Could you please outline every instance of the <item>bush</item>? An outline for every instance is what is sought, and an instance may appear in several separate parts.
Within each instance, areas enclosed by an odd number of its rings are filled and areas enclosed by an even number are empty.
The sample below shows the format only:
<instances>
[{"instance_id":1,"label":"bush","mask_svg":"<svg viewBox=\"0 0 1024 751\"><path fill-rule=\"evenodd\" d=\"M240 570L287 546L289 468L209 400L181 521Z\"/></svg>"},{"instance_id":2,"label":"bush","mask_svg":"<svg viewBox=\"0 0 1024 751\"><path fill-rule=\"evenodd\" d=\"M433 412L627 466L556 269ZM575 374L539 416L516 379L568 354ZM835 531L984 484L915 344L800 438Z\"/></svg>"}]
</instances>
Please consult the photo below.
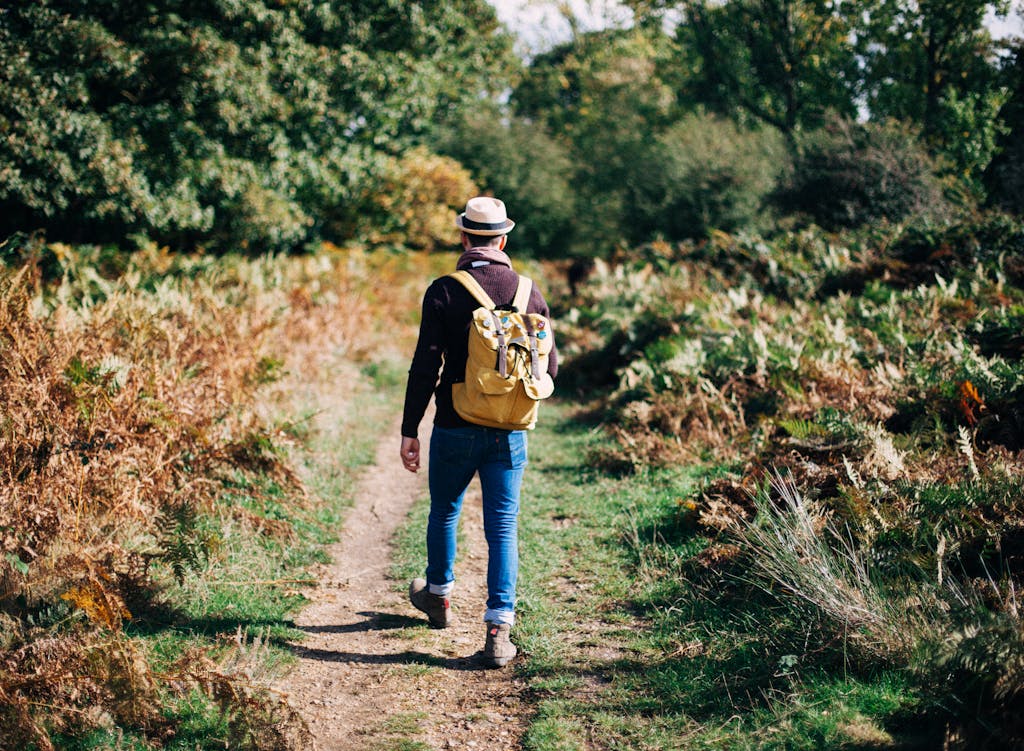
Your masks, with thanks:
<instances>
[{"instance_id":1,"label":"bush","mask_svg":"<svg viewBox=\"0 0 1024 751\"><path fill-rule=\"evenodd\" d=\"M373 243L390 242L430 251L439 246L450 246L458 243L458 233L454 225L455 209L461 209L467 198L477 193L478 189L464 167L451 158L436 155L423 147L418 147L398 158L390 160L381 183L373 186L366 209L361 215L353 233Z\"/></svg>"},{"instance_id":2,"label":"bush","mask_svg":"<svg viewBox=\"0 0 1024 751\"><path fill-rule=\"evenodd\" d=\"M896 123L858 123L836 118L823 129L808 134L800 140L792 174L787 184L777 195L777 204L786 212L800 212L827 229L851 228L882 220L898 222L911 217L926 216L939 219L950 213L951 207L944 197L934 161L910 130Z\"/></svg>"},{"instance_id":3,"label":"bush","mask_svg":"<svg viewBox=\"0 0 1024 751\"><path fill-rule=\"evenodd\" d=\"M670 127L653 145L634 177L635 187L626 216L634 239L641 242L658 235L673 240L704 237L713 229L729 231L752 228L761 222L764 199L774 188L788 161L781 136L773 130L747 130L714 115L692 114Z\"/></svg>"}]
</instances>

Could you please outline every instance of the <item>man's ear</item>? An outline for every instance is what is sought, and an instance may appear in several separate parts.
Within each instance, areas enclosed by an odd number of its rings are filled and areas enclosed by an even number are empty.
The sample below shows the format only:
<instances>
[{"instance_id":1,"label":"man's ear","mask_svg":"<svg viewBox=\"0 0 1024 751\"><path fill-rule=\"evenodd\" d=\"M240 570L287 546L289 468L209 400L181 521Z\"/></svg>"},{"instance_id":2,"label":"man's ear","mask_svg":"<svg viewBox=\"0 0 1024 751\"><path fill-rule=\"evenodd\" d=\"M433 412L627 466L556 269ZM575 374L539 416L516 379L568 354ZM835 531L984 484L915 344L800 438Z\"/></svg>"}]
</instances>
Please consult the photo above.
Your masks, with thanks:
<instances>
[{"instance_id":1,"label":"man's ear","mask_svg":"<svg viewBox=\"0 0 1024 751\"><path fill-rule=\"evenodd\" d=\"M501 238L499 245L499 250L504 250L506 246L508 236L506 235L502 235Z\"/></svg>"},{"instance_id":2,"label":"man's ear","mask_svg":"<svg viewBox=\"0 0 1024 751\"><path fill-rule=\"evenodd\" d=\"M467 235L463 230L460 234L460 240L462 245L467 252L471 247Z\"/></svg>"}]
</instances>

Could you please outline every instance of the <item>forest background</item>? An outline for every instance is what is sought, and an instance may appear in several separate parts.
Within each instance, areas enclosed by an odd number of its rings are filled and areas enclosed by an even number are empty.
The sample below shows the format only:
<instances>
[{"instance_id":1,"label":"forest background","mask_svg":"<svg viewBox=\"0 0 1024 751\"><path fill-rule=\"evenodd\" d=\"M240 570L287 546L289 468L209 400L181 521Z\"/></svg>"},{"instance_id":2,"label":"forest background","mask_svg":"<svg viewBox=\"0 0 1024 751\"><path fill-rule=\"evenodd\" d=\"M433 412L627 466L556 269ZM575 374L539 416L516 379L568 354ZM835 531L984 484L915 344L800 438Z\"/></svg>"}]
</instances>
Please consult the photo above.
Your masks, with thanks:
<instances>
[{"instance_id":1,"label":"forest background","mask_svg":"<svg viewBox=\"0 0 1024 751\"><path fill-rule=\"evenodd\" d=\"M907 747L1012 747L1024 741L1024 628L1016 598L1024 568L1021 450L1024 446L1024 226L1024 49L1019 38L992 40L985 18L1021 14L1019 3L941 0L633 0L629 26L587 30L569 14L571 38L524 58L490 5L478 0L322 2L311 0L124 3L46 0L0 7L0 347L0 494L0 738L15 748L84 747L113 728L143 748L228 734L237 748L301 747L302 730L251 676L224 667L261 651L264 636L225 634L225 607L278 608L250 622L278 622L300 599L273 593L312 560L337 518L298 475L286 447L313 440L312 414L269 417L260 402L295 387L289 372L343 373L383 392L400 380L369 358L388 341L380 311L406 298L453 242L452 215L478 189L502 196L517 219L516 249L548 272L567 367L559 385L609 437L586 458L595 472L668 487L648 500L660 516L656 544L635 544L637 581L649 567L652 586L630 606L660 613L656 632L678 647L697 613L715 612L723 662L743 668L701 689L717 696L788 696L785 717L795 716L808 675L866 681L859 713L898 726L910 717L939 734L904 737ZM650 679L706 659L667 652ZM259 547L292 568L260 570L242 554ZM701 467L702 482L673 486L672 471ZM775 621L761 621L741 605L759 602ZM899 676L895 708L878 697ZM690 699L658 697L672 713ZM759 665L761 651L794 659ZM242 587L256 571L266 587Z\"/></svg>"},{"instance_id":2,"label":"forest background","mask_svg":"<svg viewBox=\"0 0 1024 751\"><path fill-rule=\"evenodd\" d=\"M762 229L798 215L829 229L923 213L942 220L979 205L1019 206L1020 67L1012 38L995 44L984 25L986 13L1013 13L1008 3L634 3L632 27L588 32L523 62L486 3L380 4L83 5L46 2L11 6L2 14L3 139L0 149L0 235L41 230L53 241L154 243L178 249L296 251L326 242L412 233L411 245L430 248L446 230L407 214L452 197L467 174L525 209L524 246L540 256L604 256L631 243L701 237L710 229ZM422 188L432 178L450 194ZM687 22L663 23L669 10ZM871 169L892 175L879 182Z\"/></svg>"}]
</instances>

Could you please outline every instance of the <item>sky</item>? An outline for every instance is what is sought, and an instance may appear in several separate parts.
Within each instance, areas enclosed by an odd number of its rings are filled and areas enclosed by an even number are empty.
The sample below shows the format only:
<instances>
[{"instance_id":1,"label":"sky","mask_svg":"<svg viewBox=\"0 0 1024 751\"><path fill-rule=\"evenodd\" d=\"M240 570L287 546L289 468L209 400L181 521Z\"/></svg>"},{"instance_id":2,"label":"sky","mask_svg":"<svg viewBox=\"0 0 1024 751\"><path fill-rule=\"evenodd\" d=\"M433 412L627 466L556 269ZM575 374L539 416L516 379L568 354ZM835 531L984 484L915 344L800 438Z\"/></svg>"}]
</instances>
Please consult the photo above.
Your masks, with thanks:
<instances>
[{"instance_id":1,"label":"sky","mask_svg":"<svg viewBox=\"0 0 1024 751\"><path fill-rule=\"evenodd\" d=\"M527 54L543 51L571 38L571 29L569 23L558 9L560 3L555 0L488 0L495 9L499 18L519 39L523 46L522 53ZM564 0L581 23L584 32L611 26L628 25L632 17L630 12L614 0Z\"/></svg>"},{"instance_id":2,"label":"sky","mask_svg":"<svg viewBox=\"0 0 1024 751\"><path fill-rule=\"evenodd\" d=\"M520 40L520 52L525 56L543 51L571 37L570 25L559 11L558 6L565 3L571 9L581 24L583 30L592 30L609 26L627 26L632 18L630 12L615 0L503 0L488 0L496 9L499 18ZM994 37L998 39L1010 36L1024 36L1024 0L1013 0L1011 13L1005 19L998 19L991 13L987 21Z\"/></svg>"}]
</instances>

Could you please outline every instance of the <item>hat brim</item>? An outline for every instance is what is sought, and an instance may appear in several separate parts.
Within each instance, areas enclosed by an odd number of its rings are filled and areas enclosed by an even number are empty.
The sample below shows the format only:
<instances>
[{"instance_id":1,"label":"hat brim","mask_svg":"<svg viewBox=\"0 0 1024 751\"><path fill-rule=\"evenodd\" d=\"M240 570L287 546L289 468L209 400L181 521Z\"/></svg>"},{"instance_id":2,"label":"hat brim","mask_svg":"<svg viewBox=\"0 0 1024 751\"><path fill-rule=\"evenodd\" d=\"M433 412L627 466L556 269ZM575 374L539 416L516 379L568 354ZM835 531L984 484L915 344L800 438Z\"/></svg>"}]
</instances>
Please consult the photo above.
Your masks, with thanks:
<instances>
[{"instance_id":1,"label":"hat brim","mask_svg":"<svg viewBox=\"0 0 1024 751\"><path fill-rule=\"evenodd\" d=\"M516 224L512 220L506 219L503 223L495 224L476 222L467 218L464 213L457 216L455 222L456 226L463 231L474 235L483 236L494 236L508 234Z\"/></svg>"}]
</instances>

